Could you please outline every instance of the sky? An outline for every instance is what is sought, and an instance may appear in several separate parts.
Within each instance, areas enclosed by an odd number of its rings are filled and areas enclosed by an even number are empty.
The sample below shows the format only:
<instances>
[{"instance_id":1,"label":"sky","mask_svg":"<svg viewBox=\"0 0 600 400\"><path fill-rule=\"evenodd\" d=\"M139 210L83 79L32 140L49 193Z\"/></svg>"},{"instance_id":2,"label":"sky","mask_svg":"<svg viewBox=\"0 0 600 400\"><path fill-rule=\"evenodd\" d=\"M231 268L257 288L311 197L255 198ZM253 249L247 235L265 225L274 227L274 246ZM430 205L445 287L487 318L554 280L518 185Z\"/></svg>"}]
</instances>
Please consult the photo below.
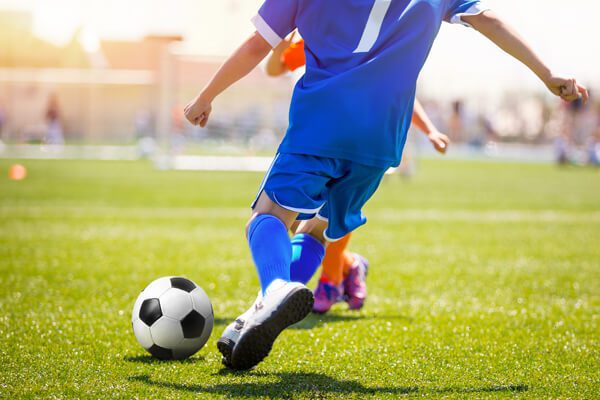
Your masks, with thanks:
<instances>
[{"instance_id":1,"label":"sky","mask_svg":"<svg viewBox=\"0 0 600 400\"><path fill-rule=\"evenodd\" d=\"M0 0L0 8L15 8L33 11L35 33L42 38L57 43L65 43L78 27L84 27L87 38L136 39L148 34L182 34L186 39L185 50L196 54L226 56L254 29L249 21L263 0L13 0ZM551 68L558 72L574 76L592 86L600 88L600 25L597 21L600 10L600 0L488 0L489 4L516 27L529 41ZM490 44L476 32L460 26L444 26L421 76L421 86L431 93L441 96L464 92L484 92L502 88L517 91L541 88L534 76Z\"/></svg>"}]
</instances>

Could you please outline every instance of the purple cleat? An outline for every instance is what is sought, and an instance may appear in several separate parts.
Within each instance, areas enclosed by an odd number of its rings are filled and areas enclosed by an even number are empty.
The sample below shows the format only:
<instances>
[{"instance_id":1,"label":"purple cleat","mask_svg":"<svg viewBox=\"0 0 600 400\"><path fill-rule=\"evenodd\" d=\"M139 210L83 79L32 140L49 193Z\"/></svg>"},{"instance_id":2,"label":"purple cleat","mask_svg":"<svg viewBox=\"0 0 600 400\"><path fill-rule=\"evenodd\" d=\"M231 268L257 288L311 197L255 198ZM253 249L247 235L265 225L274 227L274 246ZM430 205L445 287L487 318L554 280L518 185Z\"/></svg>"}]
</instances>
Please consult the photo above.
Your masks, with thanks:
<instances>
[{"instance_id":1,"label":"purple cleat","mask_svg":"<svg viewBox=\"0 0 600 400\"><path fill-rule=\"evenodd\" d=\"M344 278L343 285L345 298L351 310L360 310L363 306L367 296L366 277L368 272L369 264L368 260L359 254L353 253L355 260L355 262L350 269L348 275Z\"/></svg>"},{"instance_id":2,"label":"purple cleat","mask_svg":"<svg viewBox=\"0 0 600 400\"><path fill-rule=\"evenodd\" d=\"M343 286L341 285L337 286L333 284L323 281L319 281L314 293L314 297L313 312L315 313L322 314L326 313L331 309L332 305L343 300L342 294L343 292Z\"/></svg>"}]
</instances>

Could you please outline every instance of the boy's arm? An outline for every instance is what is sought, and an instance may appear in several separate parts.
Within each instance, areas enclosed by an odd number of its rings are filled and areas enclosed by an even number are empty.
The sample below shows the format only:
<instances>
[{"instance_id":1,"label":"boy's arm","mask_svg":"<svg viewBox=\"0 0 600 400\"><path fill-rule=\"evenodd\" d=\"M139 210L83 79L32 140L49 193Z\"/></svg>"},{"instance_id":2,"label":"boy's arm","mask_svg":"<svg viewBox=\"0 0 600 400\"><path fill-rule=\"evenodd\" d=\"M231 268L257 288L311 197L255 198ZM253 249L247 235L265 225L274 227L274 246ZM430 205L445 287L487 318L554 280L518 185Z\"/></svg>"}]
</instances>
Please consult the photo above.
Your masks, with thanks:
<instances>
[{"instance_id":1,"label":"boy's arm","mask_svg":"<svg viewBox=\"0 0 600 400\"><path fill-rule=\"evenodd\" d=\"M215 97L249 73L264 59L271 49L271 46L262 36L255 32L252 36L243 43L223 64L207 85L196 98L185 107L185 115L190 123L204 127L206 124L212 108L211 104Z\"/></svg>"},{"instance_id":2,"label":"boy's arm","mask_svg":"<svg viewBox=\"0 0 600 400\"><path fill-rule=\"evenodd\" d=\"M586 103L589 97L586 88L578 84L575 79L571 79L555 76L519 34L496 14L490 10L474 15L464 15L460 18L492 41L502 49L523 63L541 79L551 92L565 100L570 101L576 100L580 95Z\"/></svg>"},{"instance_id":3,"label":"boy's arm","mask_svg":"<svg viewBox=\"0 0 600 400\"><path fill-rule=\"evenodd\" d=\"M427 114L420 102L416 98L415 100L412 118L412 123L427 136L434 147L439 153L445 154L449 144L449 138L438 130Z\"/></svg>"}]
</instances>

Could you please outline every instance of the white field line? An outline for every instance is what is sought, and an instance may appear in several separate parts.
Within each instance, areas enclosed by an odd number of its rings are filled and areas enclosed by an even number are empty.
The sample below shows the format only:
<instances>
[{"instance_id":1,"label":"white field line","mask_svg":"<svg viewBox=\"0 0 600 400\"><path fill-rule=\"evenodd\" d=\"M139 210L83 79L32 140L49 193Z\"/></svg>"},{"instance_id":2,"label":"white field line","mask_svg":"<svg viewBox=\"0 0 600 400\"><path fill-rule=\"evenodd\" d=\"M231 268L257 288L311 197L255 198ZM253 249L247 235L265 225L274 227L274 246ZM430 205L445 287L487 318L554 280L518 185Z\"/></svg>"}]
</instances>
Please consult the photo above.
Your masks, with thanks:
<instances>
[{"instance_id":1,"label":"white field line","mask_svg":"<svg viewBox=\"0 0 600 400\"><path fill-rule=\"evenodd\" d=\"M537 210L533 211L525 210L482 210L478 211L470 210L414 209L377 209L366 213L373 218L381 219L387 222L418 221L446 221L469 222L538 222L542 223L549 222L600 222L600 211L584 212L578 212L558 210Z\"/></svg>"},{"instance_id":2,"label":"white field line","mask_svg":"<svg viewBox=\"0 0 600 400\"><path fill-rule=\"evenodd\" d=\"M250 217L250 208L236 207L178 208L124 207L120 208L112 207L47 206L0 206L0 217L6 221L7 218L38 218L42 219L55 218L71 218L146 219L150 220L179 218L198 219L232 218L234 219ZM437 221L483 223L498 223L517 222L546 223L553 222L600 223L600 211L580 212L557 210L467 210L419 209L395 209L385 208L381 209L368 210L364 213L372 220L379 220L385 223L395 223L407 221Z\"/></svg>"},{"instance_id":3,"label":"white field line","mask_svg":"<svg viewBox=\"0 0 600 400\"><path fill-rule=\"evenodd\" d=\"M63 160L104 160L108 161L123 160L135 160L139 159L139 149L135 146L118 146L54 145L0 145L0 159L40 159Z\"/></svg>"},{"instance_id":4,"label":"white field line","mask_svg":"<svg viewBox=\"0 0 600 400\"><path fill-rule=\"evenodd\" d=\"M66 145L62 146L42 145L3 145L0 141L0 158L7 159L68 159L91 160L135 160L140 158L140 149L136 146L106 146ZM199 171L244 171L265 172L272 161L272 157L247 156L240 155L236 156L164 155L157 155L154 160L157 168L162 169L188 170ZM553 158L551 147L545 146L510 145L504 144L491 151L487 149L476 153L467 145L455 145L451 153L447 157L459 160L480 160L536 163L541 162L552 162ZM419 155L424 158L430 157L435 153L425 150ZM395 169L390 169L389 173L393 173Z\"/></svg>"},{"instance_id":5,"label":"white field line","mask_svg":"<svg viewBox=\"0 0 600 400\"><path fill-rule=\"evenodd\" d=\"M267 170L273 159L272 157L238 156L178 156L173 158L172 163L173 169L178 170L214 171L242 171L263 172Z\"/></svg>"}]
</instances>

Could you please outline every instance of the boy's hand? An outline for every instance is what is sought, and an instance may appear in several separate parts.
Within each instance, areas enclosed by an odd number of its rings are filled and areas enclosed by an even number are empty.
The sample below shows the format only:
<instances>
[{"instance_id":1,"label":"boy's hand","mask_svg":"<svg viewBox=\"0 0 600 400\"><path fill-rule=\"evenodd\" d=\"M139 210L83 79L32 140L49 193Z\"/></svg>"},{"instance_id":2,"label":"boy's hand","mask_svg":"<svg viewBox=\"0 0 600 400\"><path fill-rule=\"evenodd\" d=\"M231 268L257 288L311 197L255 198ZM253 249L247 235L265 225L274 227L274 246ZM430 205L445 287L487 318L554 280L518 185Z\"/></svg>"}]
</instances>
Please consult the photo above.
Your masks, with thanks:
<instances>
[{"instance_id":1,"label":"boy's hand","mask_svg":"<svg viewBox=\"0 0 600 400\"><path fill-rule=\"evenodd\" d=\"M434 131L426 135L434 147L436 151L442 154L446 153L448 146L450 142L449 137L444 134L438 131Z\"/></svg>"},{"instance_id":2,"label":"boy's hand","mask_svg":"<svg viewBox=\"0 0 600 400\"><path fill-rule=\"evenodd\" d=\"M521 36L499 16L492 11L488 10L476 15L463 16L462 20L468 23L488 38L505 51L523 63L543 81L552 93L566 101L573 101L581 97L584 103L588 101L589 97L588 91L585 87L578 85L575 79L567 79L555 76L549 71L551 71Z\"/></svg>"},{"instance_id":3,"label":"boy's hand","mask_svg":"<svg viewBox=\"0 0 600 400\"><path fill-rule=\"evenodd\" d=\"M587 89L583 86L577 83L575 79L568 79L557 77L552 77L545 81L546 85L552 93L566 101L572 101L577 100L580 96L584 103L584 104L588 102L589 96Z\"/></svg>"},{"instance_id":4,"label":"boy's hand","mask_svg":"<svg viewBox=\"0 0 600 400\"><path fill-rule=\"evenodd\" d=\"M212 109L211 102L207 99L201 94L191 102L185 107L184 111L186 118L192 125L196 125L201 127L205 127Z\"/></svg>"}]
</instances>

